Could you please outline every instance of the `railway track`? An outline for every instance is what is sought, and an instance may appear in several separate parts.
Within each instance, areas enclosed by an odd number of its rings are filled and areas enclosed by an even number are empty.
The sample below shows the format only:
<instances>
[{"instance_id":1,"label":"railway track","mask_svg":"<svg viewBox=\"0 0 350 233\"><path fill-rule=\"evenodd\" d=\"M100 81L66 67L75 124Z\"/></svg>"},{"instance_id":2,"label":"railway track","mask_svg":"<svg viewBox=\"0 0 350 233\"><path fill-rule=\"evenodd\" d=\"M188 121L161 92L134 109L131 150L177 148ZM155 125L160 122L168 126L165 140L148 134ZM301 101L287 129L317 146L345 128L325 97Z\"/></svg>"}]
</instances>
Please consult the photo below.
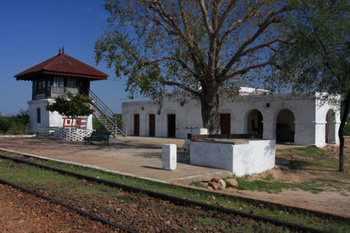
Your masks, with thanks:
<instances>
[{"instance_id":1,"label":"railway track","mask_svg":"<svg viewBox=\"0 0 350 233\"><path fill-rule=\"evenodd\" d=\"M50 170L62 174L71 176L88 181L97 183L124 190L124 191L136 194L140 193L156 199L158 199L180 206L186 206L192 208L199 208L206 211L212 211L212 212L224 214L232 216L239 216L246 219L251 219L258 222L263 222L289 229L296 232L328 232L323 230L318 229L272 218L235 210L218 206L181 198L161 193L138 188L127 185L85 175L63 170L18 158L2 155L0 153L0 158L3 159L15 161L16 163L20 163L38 167L42 169ZM81 214L85 214L90 217L105 224L111 224L127 232L137 232L133 230L118 224L116 224L108 220L78 209L70 205L57 200L54 200L41 194L27 189L11 182L8 182L11 186L18 188L50 201L60 204L78 212ZM6 181L1 179L0 182L7 183Z\"/></svg>"},{"instance_id":2,"label":"railway track","mask_svg":"<svg viewBox=\"0 0 350 233\"><path fill-rule=\"evenodd\" d=\"M0 183L8 185L13 187L14 188L21 190L27 193L31 194L48 201L52 203L60 205L77 213L83 216L85 216L91 219L116 228L115 230L119 232L123 232L136 233L138 232L129 228L100 217L94 214L85 211L75 207L71 205L49 197L22 186L6 180L0 178Z\"/></svg>"}]
</instances>

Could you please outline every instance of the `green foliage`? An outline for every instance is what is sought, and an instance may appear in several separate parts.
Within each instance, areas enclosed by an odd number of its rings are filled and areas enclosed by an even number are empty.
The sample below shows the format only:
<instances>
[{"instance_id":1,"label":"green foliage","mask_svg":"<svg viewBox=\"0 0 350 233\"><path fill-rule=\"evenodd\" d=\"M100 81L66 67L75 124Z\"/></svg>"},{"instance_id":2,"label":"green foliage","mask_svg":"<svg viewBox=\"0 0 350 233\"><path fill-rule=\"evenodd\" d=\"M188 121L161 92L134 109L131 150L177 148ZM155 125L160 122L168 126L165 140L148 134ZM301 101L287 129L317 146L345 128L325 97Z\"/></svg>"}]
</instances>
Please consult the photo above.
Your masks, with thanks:
<instances>
[{"instance_id":1,"label":"green foliage","mask_svg":"<svg viewBox=\"0 0 350 233\"><path fill-rule=\"evenodd\" d=\"M349 77L350 69L350 1L312 0L307 1L291 0L294 10L287 13L281 24L281 29L285 34L285 42L278 48L278 52L274 58L275 62L279 63L280 79L283 82L290 82L295 92L308 91L327 92L330 94L338 94L342 96L343 100L341 123L339 129L340 146L339 157L339 171L344 171L344 163L343 152L344 144L343 133L344 125L350 110L350 81ZM331 95L324 97L329 100L334 100L339 103L339 101ZM276 86L279 82L273 81Z\"/></svg>"},{"instance_id":2,"label":"green foliage","mask_svg":"<svg viewBox=\"0 0 350 233\"><path fill-rule=\"evenodd\" d=\"M284 33L286 43L281 44L275 57L281 68L280 73L282 79L287 80L293 84L294 90L299 91L309 90L314 91L325 91L329 93L341 94L348 93L350 89L350 83L348 78L349 68L349 54L350 49L349 45L350 39L350 5L349 1L316 0L302 1L291 1L294 10L287 13L281 24L281 29Z\"/></svg>"},{"instance_id":3,"label":"green foliage","mask_svg":"<svg viewBox=\"0 0 350 233\"><path fill-rule=\"evenodd\" d=\"M108 131L98 119L94 118L92 119L93 129L99 132L108 132Z\"/></svg>"},{"instance_id":4,"label":"green foliage","mask_svg":"<svg viewBox=\"0 0 350 233\"><path fill-rule=\"evenodd\" d=\"M0 134L8 134L13 135L28 134L29 132L29 116L27 112L22 110L21 109L18 115L14 116L0 116Z\"/></svg>"},{"instance_id":5,"label":"green foliage","mask_svg":"<svg viewBox=\"0 0 350 233\"><path fill-rule=\"evenodd\" d=\"M350 121L348 120L344 127L344 136L350 136Z\"/></svg>"},{"instance_id":6,"label":"green foliage","mask_svg":"<svg viewBox=\"0 0 350 233\"><path fill-rule=\"evenodd\" d=\"M138 93L158 99L162 98L169 91L175 94L182 92L201 100L203 126L208 128L210 133L219 129L218 116L219 102L217 98L221 92L225 93L226 97L240 86L252 84L256 86L270 71L272 63L267 60L273 52L273 48L280 41L278 32L273 26L288 9L280 0L260 1L248 1L244 0L237 3L231 0L213 1L199 1L185 0L181 1L165 0L161 1L145 0L106 0L105 8L110 14L108 20L109 26L95 43L96 62L105 61L109 68L114 68L117 77L128 77L127 90L132 98Z\"/></svg>"},{"instance_id":7,"label":"green foliage","mask_svg":"<svg viewBox=\"0 0 350 233\"><path fill-rule=\"evenodd\" d=\"M68 92L68 93L62 96L57 97L54 99L55 101L53 104L47 105L46 110L51 111L56 111L60 114L68 117L75 118L79 116L87 116L93 113L94 109L91 109L90 104L92 104L92 100L89 98L83 95L73 95L72 93Z\"/></svg>"}]
</instances>

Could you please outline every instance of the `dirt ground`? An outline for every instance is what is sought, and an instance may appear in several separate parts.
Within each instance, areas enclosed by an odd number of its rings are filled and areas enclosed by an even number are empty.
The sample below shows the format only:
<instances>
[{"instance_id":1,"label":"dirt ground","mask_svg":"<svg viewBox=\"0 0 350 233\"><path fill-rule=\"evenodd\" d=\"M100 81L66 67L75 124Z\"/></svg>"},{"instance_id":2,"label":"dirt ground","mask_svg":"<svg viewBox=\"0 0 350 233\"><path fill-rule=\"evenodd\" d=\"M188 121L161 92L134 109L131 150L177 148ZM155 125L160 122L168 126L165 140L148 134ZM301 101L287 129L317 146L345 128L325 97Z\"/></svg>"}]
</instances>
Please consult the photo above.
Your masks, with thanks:
<instances>
[{"instance_id":1,"label":"dirt ground","mask_svg":"<svg viewBox=\"0 0 350 233\"><path fill-rule=\"evenodd\" d=\"M350 181L342 179L335 179L334 175L340 173L335 169L316 169L312 168L292 169L285 165L285 163L293 160L304 161L308 161L314 159L311 157L294 155L292 154L284 154L278 156L276 162L276 167L263 173L252 175L246 178L249 180L265 180L268 176L273 177L273 181L291 183L306 183L318 181L320 183L324 182L324 186L321 183L321 187L324 191L313 193L310 191L304 191L299 189L295 190L284 190L277 194L256 191L242 190L231 190L235 195L278 203L287 205L331 214L343 217L350 218ZM322 149L338 153L338 146L329 146ZM345 148L345 152L350 152L350 147L348 144ZM338 160L337 154L333 159ZM345 169L349 169L349 167L345 167Z\"/></svg>"},{"instance_id":2,"label":"dirt ground","mask_svg":"<svg viewBox=\"0 0 350 233\"><path fill-rule=\"evenodd\" d=\"M295 190L284 190L277 194L247 190L227 189L226 192L243 197L267 201L286 205L294 207L302 208L335 215L350 218L350 183L347 181L339 181L339 185L341 186L343 191L336 190L333 188L323 188L327 190L313 194L311 191ZM274 181L282 181L291 183L310 182L313 180L314 176L307 171L302 171L288 170L279 168L275 168L259 175L254 175L249 177L250 180L257 179L263 180L267 174L272 174L274 178ZM323 173L334 172L338 172L329 170Z\"/></svg>"},{"instance_id":3,"label":"dirt ground","mask_svg":"<svg viewBox=\"0 0 350 233\"><path fill-rule=\"evenodd\" d=\"M6 185L0 184L0 232L5 233L40 232L72 232L76 233L91 232L119 232L116 228L110 227L99 222L91 220L90 218L82 216L73 211L66 208L60 205L54 204L30 194Z\"/></svg>"},{"instance_id":4,"label":"dirt ground","mask_svg":"<svg viewBox=\"0 0 350 233\"><path fill-rule=\"evenodd\" d=\"M230 188L223 191L220 191L231 195L240 196L283 204L322 212L350 218L350 182L347 180L338 180L335 186L339 188L335 188L329 187L324 191L314 194L309 191L295 190L285 190L277 194L273 194L265 192L243 190ZM308 182L313 180L314 178L313 172L309 170L295 170L287 169L283 166L276 166L274 169L258 175L251 176L250 179L264 179L269 173L274 177L273 181L294 182ZM11 142L12 148L9 148L9 139L4 139L0 138L0 148L7 148L28 153L39 154L45 154L52 153L53 149L58 153L57 148L53 148L51 145L44 147L36 148L33 144L32 152L28 151L28 147L30 150L30 145L21 145L22 140L16 140L15 144L13 139ZM322 170L317 170L317 174L323 174L326 180L329 174L338 172L335 170L326 169ZM154 174L162 172L161 170L153 169ZM133 139L129 137L128 141L132 143ZM135 150L141 147L139 143ZM155 158L151 159L162 160L159 157ZM147 142L147 146L150 147L150 142ZM290 157L286 159L299 159ZM202 177L198 177L198 180L201 181ZM63 150L69 150L68 147ZM22 151L25 147L26 151ZM148 168L151 166L143 166ZM173 181L169 183L177 183Z\"/></svg>"}]
</instances>

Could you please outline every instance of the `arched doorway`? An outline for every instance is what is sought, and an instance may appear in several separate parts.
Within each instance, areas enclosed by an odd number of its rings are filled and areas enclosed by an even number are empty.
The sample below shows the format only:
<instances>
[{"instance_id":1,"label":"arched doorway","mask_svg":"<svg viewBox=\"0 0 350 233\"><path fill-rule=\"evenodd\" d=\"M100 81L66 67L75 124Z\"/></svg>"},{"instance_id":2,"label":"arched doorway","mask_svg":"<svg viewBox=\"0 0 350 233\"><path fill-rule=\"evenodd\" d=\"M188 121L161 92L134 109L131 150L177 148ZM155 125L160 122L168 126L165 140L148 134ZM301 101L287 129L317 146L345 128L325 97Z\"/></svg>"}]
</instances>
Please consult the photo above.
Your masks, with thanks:
<instances>
[{"instance_id":1,"label":"arched doorway","mask_svg":"<svg viewBox=\"0 0 350 233\"><path fill-rule=\"evenodd\" d=\"M247 121L247 133L250 134L257 134L259 138L262 138L263 132L263 117L260 111L255 109L248 114Z\"/></svg>"},{"instance_id":2,"label":"arched doorway","mask_svg":"<svg viewBox=\"0 0 350 233\"><path fill-rule=\"evenodd\" d=\"M292 143L294 142L295 128L295 118L293 112L288 109L284 109L277 114L276 131L276 141L280 143L285 143L287 142Z\"/></svg>"},{"instance_id":3,"label":"arched doorway","mask_svg":"<svg viewBox=\"0 0 350 233\"><path fill-rule=\"evenodd\" d=\"M168 114L167 117L168 133L168 137L171 138L175 138L176 136L176 115L174 114Z\"/></svg>"},{"instance_id":4,"label":"arched doorway","mask_svg":"<svg viewBox=\"0 0 350 233\"><path fill-rule=\"evenodd\" d=\"M329 110L328 111L326 117L326 122L325 137L326 143L336 143L336 136L335 119L335 112L331 109Z\"/></svg>"}]
</instances>

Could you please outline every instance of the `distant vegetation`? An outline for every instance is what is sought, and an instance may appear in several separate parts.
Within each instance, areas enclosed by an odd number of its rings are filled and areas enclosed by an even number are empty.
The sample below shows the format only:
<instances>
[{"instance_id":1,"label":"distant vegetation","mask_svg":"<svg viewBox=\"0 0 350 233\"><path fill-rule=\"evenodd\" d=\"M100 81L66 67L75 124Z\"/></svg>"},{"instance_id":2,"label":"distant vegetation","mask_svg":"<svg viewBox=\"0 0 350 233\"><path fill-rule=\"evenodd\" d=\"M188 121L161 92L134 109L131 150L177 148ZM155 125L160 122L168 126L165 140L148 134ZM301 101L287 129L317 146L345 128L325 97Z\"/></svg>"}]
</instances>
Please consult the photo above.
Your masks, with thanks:
<instances>
[{"instance_id":1,"label":"distant vegetation","mask_svg":"<svg viewBox=\"0 0 350 233\"><path fill-rule=\"evenodd\" d=\"M0 116L0 134L16 135L29 134L29 116L27 112L27 111L22 110L15 116Z\"/></svg>"},{"instance_id":2,"label":"distant vegetation","mask_svg":"<svg viewBox=\"0 0 350 233\"><path fill-rule=\"evenodd\" d=\"M92 120L93 125L93 129L100 132L108 132L108 131L103 125L97 118L93 117L93 122ZM117 121L116 123L118 128L122 129L122 126L120 121ZM115 114L115 118L121 119L121 114ZM115 119L112 119L112 121L115 121Z\"/></svg>"},{"instance_id":3,"label":"distant vegetation","mask_svg":"<svg viewBox=\"0 0 350 233\"><path fill-rule=\"evenodd\" d=\"M97 118L93 117L92 121L93 125L93 129L99 132L106 132L108 131Z\"/></svg>"},{"instance_id":4,"label":"distant vegetation","mask_svg":"<svg viewBox=\"0 0 350 233\"><path fill-rule=\"evenodd\" d=\"M347 122L344 127L344 131L342 132L344 132L344 136L350 136L350 120L347 120Z\"/></svg>"}]
</instances>

